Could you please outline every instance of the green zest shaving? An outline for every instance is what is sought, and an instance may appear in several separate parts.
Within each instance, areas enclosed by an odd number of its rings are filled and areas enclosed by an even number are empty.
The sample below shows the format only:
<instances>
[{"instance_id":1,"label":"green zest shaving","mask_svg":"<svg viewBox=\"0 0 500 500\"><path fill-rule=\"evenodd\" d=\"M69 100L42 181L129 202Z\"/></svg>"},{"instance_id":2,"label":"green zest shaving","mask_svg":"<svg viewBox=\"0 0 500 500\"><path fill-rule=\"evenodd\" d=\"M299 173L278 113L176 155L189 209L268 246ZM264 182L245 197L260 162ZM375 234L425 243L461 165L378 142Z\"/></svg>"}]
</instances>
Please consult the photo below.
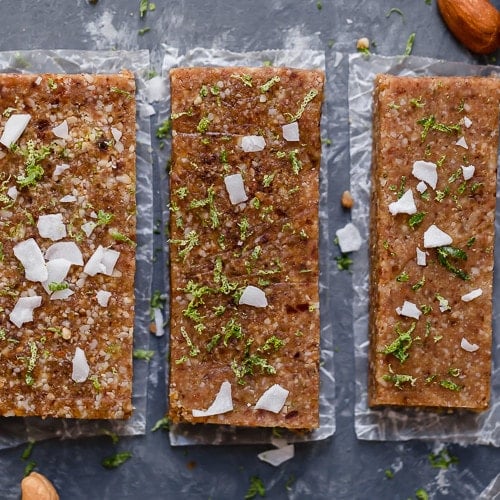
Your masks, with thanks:
<instances>
[{"instance_id":1,"label":"green zest shaving","mask_svg":"<svg viewBox=\"0 0 500 500\"><path fill-rule=\"evenodd\" d=\"M25 379L26 384L30 386L33 385L34 381L33 373L36 363L38 355L38 349L37 344L33 340L29 340L28 345L30 349L30 355L28 359L28 364Z\"/></svg>"},{"instance_id":2,"label":"green zest shaving","mask_svg":"<svg viewBox=\"0 0 500 500\"><path fill-rule=\"evenodd\" d=\"M163 139L167 137L170 132L172 125L172 120L173 119L169 118L165 120L164 120L157 129L156 132L156 137L159 139Z\"/></svg>"},{"instance_id":3,"label":"green zest shaving","mask_svg":"<svg viewBox=\"0 0 500 500\"><path fill-rule=\"evenodd\" d=\"M115 87L111 87L110 90L111 92L123 95L130 99L132 98L132 94L129 92L125 90Z\"/></svg>"},{"instance_id":4,"label":"green zest shaving","mask_svg":"<svg viewBox=\"0 0 500 500\"><path fill-rule=\"evenodd\" d=\"M199 122L197 126L197 131L200 133L206 133L210 124L210 119L209 121L208 117L202 117Z\"/></svg>"},{"instance_id":5,"label":"green zest shaving","mask_svg":"<svg viewBox=\"0 0 500 500\"><path fill-rule=\"evenodd\" d=\"M224 336L223 340L224 346L227 347L228 343L231 338L239 339L243 337L243 333L241 324L237 323L235 319L231 318L226 325L222 327L222 333Z\"/></svg>"},{"instance_id":6,"label":"green zest shaving","mask_svg":"<svg viewBox=\"0 0 500 500\"><path fill-rule=\"evenodd\" d=\"M246 342L243 361L239 364L236 360L232 360L231 367L237 379L239 385L244 385L245 383L244 378L248 375L253 375L256 368L260 368L261 373L264 373L272 375L276 373L276 369L264 358L256 354L250 354L250 347L254 340L249 338Z\"/></svg>"},{"instance_id":7,"label":"green zest shaving","mask_svg":"<svg viewBox=\"0 0 500 500\"><path fill-rule=\"evenodd\" d=\"M236 74L232 74L231 77L239 80L246 86L251 87L253 86L252 81L252 76L248 74L242 74L240 75Z\"/></svg>"},{"instance_id":8,"label":"green zest shaving","mask_svg":"<svg viewBox=\"0 0 500 500\"><path fill-rule=\"evenodd\" d=\"M151 429L151 433L161 429L164 430L169 430L170 426L170 419L167 417L163 417L158 420Z\"/></svg>"},{"instance_id":9,"label":"green zest shaving","mask_svg":"<svg viewBox=\"0 0 500 500\"><path fill-rule=\"evenodd\" d=\"M465 281L470 280L470 276L463 270L458 268L451 263L450 259L466 261L467 259L467 254L462 250L458 248L451 246L443 246L437 248L438 262L449 271L461 279Z\"/></svg>"},{"instance_id":10,"label":"green zest shaving","mask_svg":"<svg viewBox=\"0 0 500 500\"><path fill-rule=\"evenodd\" d=\"M402 363L409 357L408 351L411 346L413 341L411 335L411 333L415 330L416 322L413 322L408 330L404 332L399 329L399 323L395 329L399 337L389 345L384 347L384 348L381 352L384 354L392 354Z\"/></svg>"},{"instance_id":11,"label":"green zest shaving","mask_svg":"<svg viewBox=\"0 0 500 500\"><path fill-rule=\"evenodd\" d=\"M263 94L264 93L270 90L271 87L277 83L280 82L280 77L278 76L274 76L274 77L267 81L267 82L260 86L260 90Z\"/></svg>"},{"instance_id":12,"label":"green zest shaving","mask_svg":"<svg viewBox=\"0 0 500 500\"><path fill-rule=\"evenodd\" d=\"M417 119L417 123L423 127L421 134L422 141L426 139L428 133L433 130L442 132L450 134L451 133L460 133L461 129L460 125L456 124L447 125L436 121L434 114L429 116L418 120Z\"/></svg>"},{"instance_id":13,"label":"green zest shaving","mask_svg":"<svg viewBox=\"0 0 500 500\"><path fill-rule=\"evenodd\" d=\"M302 167L302 165L301 161L297 158L298 150L296 149L291 151L290 150L289 157L291 163L292 169L292 170L294 174L298 175Z\"/></svg>"},{"instance_id":14,"label":"green zest shaving","mask_svg":"<svg viewBox=\"0 0 500 500\"><path fill-rule=\"evenodd\" d=\"M299 108L299 109L295 115L289 114L291 113L287 113L285 114L289 116L289 121L292 122L296 121L300 119L308 104L318 95L318 91L315 89L311 89L305 96Z\"/></svg>"},{"instance_id":15,"label":"green zest shaving","mask_svg":"<svg viewBox=\"0 0 500 500\"><path fill-rule=\"evenodd\" d=\"M442 449L438 454L431 453L428 457L431 466L435 468L447 469L450 465L458 463L459 461L457 457L450 454L446 449Z\"/></svg>"},{"instance_id":16,"label":"green zest shaving","mask_svg":"<svg viewBox=\"0 0 500 500\"><path fill-rule=\"evenodd\" d=\"M195 230L191 230L188 234L186 238L182 240L170 240L170 243L183 247L179 252L179 257L185 260L188 254L193 248L199 244L199 237Z\"/></svg>"},{"instance_id":17,"label":"green zest shaving","mask_svg":"<svg viewBox=\"0 0 500 500\"><path fill-rule=\"evenodd\" d=\"M387 381L393 382L395 386L401 390L402 390L402 384L405 383L410 383L413 387L418 379L410 375L404 374L398 374L390 373L392 374L387 374L383 376L383 379Z\"/></svg>"},{"instance_id":18,"label":"green zest shaving","mask_svg":"<svg viewBox=\"0 0 500 500\"><path fill-rule=\"evenodd\" d=\"M440 386L449 390L459 392L463 388L454 382L449 380L441 380L440 382Z\"/></svg>"},{"instance_id":19,"label":"green zest shaving","mask_svg":"<svg viewBox=\"0 0 500 500\"><path fill-rule=\"evenodd\" d=\"M52 282L48 284L48 290L52 292L64 290L68 288L69 286L67 283L63 282Z\"/></svg>"},{"instance_id":20,"label":"green zest shaving","mask_svg":"<svg viewBox=\"0 0 500 500\"><path fill-rule=\"evenodd\" d=\"M136 349L133 352L133 358L135 359L148 361L149 362L153 357L155 353L156 352L152 350Z\"/></svg>"},{"instance_id":21,"label":"green zest shaving","mask_svg":"<svg viewBox=\"0 0 500 500\"><path fill-rule=\"evenodd\" d=\"M408 38L405 49L404 54L405 56L409 56L411 54L413 47L415 39L415 33L411 33Z\"/></svg>"},{"instance_id":22,"label":"green zest shaving","mask_svg":"<svg viewBox=\"0 0 500 500\"><path fill-rule=\"evenodd\" d=\"M35 186L39 180L44 176L44 169L40 164L44 159L48 157L51 151L50 147L42 146L37 150L34 141L29 140L26 145L26 149L20 149L17 145L13 144L10 149L15 152L22 155L25 159L24 166L25 164L25 172L17 177L17 182L21 188Z\"/></svg>"},{"instance_id":23,"label":"green zest shaving","mask_svg":"<svg viewBox=\"0 0 500 500\"><path fill-rule=\"evenodd\" d=\"M404 270L401 274L396 277L396 281L399 282L405 282L409 281L409 276L407 272L405 271Z\"/></svg>"},{"instance_id":24,"label":"green zest shaving","mask_svg":"<svg viewBox=\"0 0 500 500\"><path fill-rule=\"evenodd\" d=\"M255 475L250 478L250 486L244 497L245 500L249 500L254 499L258 495L264 498L266 491L264 485L261 479Z\"/></svg>"},{"instance_id":25,"label":"green zest shaving","mask_svg":"<svg viewBox=\"0 0 500 500\"><path fill-rule=\"evenodd\" d=\"M193 344L193 343L189 336L184 327L181 327L181 333L190 349L189 354L192 358L193 357L197 356L200 352L199 348Z\"/></svg>"},{"instance_id":26,"label":"green zest shaving","mask_svg":"<svg viewBox=\"0 0 500 500\"><path fill-rule=\"evenodd\" d=\"M409 226L413 229L415 229L423 220L426 214L426 212L417 212L409 217L408 222Z\"/></svg>"},{"instance_id":27,"label":"green zest shaving","mask_svg":"<svg viewBox=\"0 0 500 500\"><path fill-rule=\"evenodd\" d=\"M103 467L108 469L112 469L116 468L120 466L132 457L132 453L127 451L123 452L119 452L112 456L106 457L102 462Z\"/></svg>"}]
</instances>

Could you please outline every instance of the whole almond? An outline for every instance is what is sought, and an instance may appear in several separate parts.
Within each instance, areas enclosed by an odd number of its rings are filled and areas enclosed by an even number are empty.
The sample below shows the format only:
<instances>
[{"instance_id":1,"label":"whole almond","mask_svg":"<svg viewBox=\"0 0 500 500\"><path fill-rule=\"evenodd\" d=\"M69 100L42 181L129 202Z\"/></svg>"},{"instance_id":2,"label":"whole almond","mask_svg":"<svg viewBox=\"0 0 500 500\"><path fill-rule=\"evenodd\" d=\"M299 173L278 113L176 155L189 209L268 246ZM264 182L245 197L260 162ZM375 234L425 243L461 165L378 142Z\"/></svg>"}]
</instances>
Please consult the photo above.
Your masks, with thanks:
<instances>
[{"instance_id":1,"label":"whole almond","mask_svg":"<svg viewBox=\"0 0 500 500\"><path fill-rule=\"evenodd\" d=\"M59 496L56 490L50 481L46 477L39 473L35 472L31 472L28 476L24 477L21 483L22 500L59 500Z\"/></svg>"},{"instance_id":2,"label":"whole almond","mask_svg":"<svg viewBox=\"0 0 500 500\"><path fill-rule=\"evenodd\" d=\"M446 25L456 38L466 47L473 52L480 54L487 54L496 50L500 45L500 12L487 0L438 0L437 2L440 13Z\"/></svg>"}]
</instances>

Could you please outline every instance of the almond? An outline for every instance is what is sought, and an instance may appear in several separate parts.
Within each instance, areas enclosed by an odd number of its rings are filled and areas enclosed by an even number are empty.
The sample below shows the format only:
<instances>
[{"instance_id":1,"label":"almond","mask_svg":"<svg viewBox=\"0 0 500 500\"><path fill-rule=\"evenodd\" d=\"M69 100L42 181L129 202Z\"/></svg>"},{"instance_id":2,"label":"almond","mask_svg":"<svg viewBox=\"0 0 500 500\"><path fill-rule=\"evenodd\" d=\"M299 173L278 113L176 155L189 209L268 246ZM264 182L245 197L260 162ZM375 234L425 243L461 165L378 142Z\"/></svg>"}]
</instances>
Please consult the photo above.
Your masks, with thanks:
<instances>
[{"instance_id":1,"label":"almond","mask_svg":"<svg viewBox=\"0 0 500 500\"><path fill-rule=\"evenodd\" d=\"M31 472L28 476L24 477L21 483L22 500L59 500L59 496L56 490L50 481L46 477L39 473L35 472Z\"/></svg>"},{"instance_id":2,"label":"almond","mask_svg":"<svg viewBox=\"0 0 500 500\"><path fill-rule=\"evenodd\" d=\"M438 0L437 2L442 18L449 29L458 40L466 47L473 52L480 54L487 54L496 50L500 45L500 12L487 0Z\"/></svg>"}]
</instances>

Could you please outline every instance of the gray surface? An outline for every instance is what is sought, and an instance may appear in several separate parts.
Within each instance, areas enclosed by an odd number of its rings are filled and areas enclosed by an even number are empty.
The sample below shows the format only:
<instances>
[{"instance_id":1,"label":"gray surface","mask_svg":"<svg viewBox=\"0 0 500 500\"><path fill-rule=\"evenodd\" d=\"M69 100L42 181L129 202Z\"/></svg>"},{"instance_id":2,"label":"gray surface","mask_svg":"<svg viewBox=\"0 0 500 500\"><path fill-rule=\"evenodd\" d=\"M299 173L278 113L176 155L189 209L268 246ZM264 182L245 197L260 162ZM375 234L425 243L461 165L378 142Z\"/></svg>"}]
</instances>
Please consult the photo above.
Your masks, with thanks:
<instances>
[{"instance_id":1,"label":"gray surface","mask_svg":"<svg viewBox=\"0 0 500 500\"><path fill-rule=\"evenodd\" d=\"M444 471L430 467L427 457L436 447L435 443L418 442L390 443L356 441L353 424L354 394L352 323L349 300L352 295L349 273L335 273L331 292L336 320L334 338L336 347L335 370L337 386L337 431L333 438L318 443L297 445L295 458L276 469L257 460L256 454L267 447L252 446L170 448L167 433L157 432L134 438L122 438L116 446L107 438L92 438L73 441L48 441L35 445L31 459L37 462L39 470L52 479L63 498L129 499L142 498L203 498L223 499L244 498L251 476L258 475L267 487L267 498L405 499L413 497L417 488L424 487L435 498L477 498L499 472L499 450L491 447L450 445L448 450L459 458L459 463ZM139 0L100 0L94 7L85 0L67 1L1 0L0 5L1 34L0 50L65 48L84 49L151 49L154 67L160 70L161 42L184 50L198 46L225 48L236 51L282 48L299 50L306 47L326 50L328 63L332 51L354 52L357 38L367 36L376 42L375 52L388 55L402 54L411 31L416 33L413 54L481 64L492 61L483 56L475 57L457 44L442 24L434 0L429 6L425 0L336 1L322 0L323 8L318 10L316 0L229 2L202 2L198 0L156 1L156 10L140 20L138 14ZM0 498L17 498L25 464L21 457L22 447L0 452ZM159 375L150 378L149 428L165 411L164 365L165 341L160 338L151 371ZM348 185L347 129L344 137L330 137L344 146L331 166L336 185L330 185L331 199L336 200ZM134 457L119 469L108 471L100 466L101 459L117 450L131 450ZM338 203L331 206L331 217L339 227L349 219ZM387 12L394 6L402 10L404 18L395 13L386 19ZM385 479L384 470L390 468L395 471L393 480ZM143 36L138 36L137 30L146 25L152 30ZM164 263L160 255L157 261L159 273ZM157 235L156 247L161 248L162 240ZM347 106L347 96L339 98ZM334 121L335 110L329 109ZM159 184L155 188L159 199Z\"/></svg>"}]
</instances>

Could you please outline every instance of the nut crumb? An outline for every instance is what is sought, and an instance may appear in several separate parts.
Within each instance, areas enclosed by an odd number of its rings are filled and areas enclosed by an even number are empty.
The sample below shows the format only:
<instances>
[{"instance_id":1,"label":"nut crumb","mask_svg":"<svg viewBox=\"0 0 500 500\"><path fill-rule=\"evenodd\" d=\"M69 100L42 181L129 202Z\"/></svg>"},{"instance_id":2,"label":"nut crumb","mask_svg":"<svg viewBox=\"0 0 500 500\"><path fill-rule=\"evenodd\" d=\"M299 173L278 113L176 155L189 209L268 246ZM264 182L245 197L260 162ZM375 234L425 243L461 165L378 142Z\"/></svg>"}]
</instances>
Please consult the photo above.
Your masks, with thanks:
<instances>
[{"instance_id":1,"label":"nut crumb","mask_svg":"<svg viewBox=\"0 0 500 500\"><path fill-rule=\"evenodd\" d=\"M59 500L59 495L51 482L46 477L39 473L36 472L32 472L22 480L21 484L22 500Z\"/></svg>"},{"instance_id":2,"label":"nut crumb","mask_svg":"<svg viewBox=\"0 0 500 500\"><path fill-rule=\"evenodd\" d=\"M365 51L369 49L370 47L370 42L368 38L366 37L361 37L363 38L359 38L357 41L356 47L358 51Z\"/></svg>"},{"instance_id":3,"label":"nut crumb","mask_svg":"<svg viewBox=\"0 0 500 500\"><path fill-rule=\"evenodd\" d=\"M350 192L346 190L342 194L341 201L341 205L345 208L349 209L353 207L354 201Z\"/></svg>"}]
</instances>

